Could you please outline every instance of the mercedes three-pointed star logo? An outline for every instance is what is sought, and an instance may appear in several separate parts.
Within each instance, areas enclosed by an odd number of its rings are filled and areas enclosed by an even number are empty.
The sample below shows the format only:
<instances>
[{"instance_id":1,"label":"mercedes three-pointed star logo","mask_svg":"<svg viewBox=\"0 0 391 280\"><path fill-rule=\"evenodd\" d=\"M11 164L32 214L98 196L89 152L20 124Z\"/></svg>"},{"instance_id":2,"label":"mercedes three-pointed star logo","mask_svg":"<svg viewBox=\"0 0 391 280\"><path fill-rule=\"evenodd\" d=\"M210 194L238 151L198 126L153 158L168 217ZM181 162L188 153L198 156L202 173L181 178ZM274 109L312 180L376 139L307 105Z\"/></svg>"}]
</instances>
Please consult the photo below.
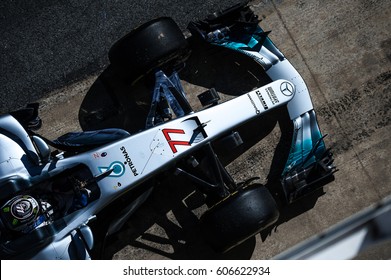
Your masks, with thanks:
<instances>
[{"instance_id":1,"label":"mercedes three-pointed star logo","mask_svg":"<svg viewBox=\"0 0 391 280\"><path fill-rule=\"evenodd\" d=\"M280 89L282 93L286 96L290 96L294 94L295 93L295 89L293 85L291 83L287 82L282 82L280 86Z\"/></svg>"}]
</instances>

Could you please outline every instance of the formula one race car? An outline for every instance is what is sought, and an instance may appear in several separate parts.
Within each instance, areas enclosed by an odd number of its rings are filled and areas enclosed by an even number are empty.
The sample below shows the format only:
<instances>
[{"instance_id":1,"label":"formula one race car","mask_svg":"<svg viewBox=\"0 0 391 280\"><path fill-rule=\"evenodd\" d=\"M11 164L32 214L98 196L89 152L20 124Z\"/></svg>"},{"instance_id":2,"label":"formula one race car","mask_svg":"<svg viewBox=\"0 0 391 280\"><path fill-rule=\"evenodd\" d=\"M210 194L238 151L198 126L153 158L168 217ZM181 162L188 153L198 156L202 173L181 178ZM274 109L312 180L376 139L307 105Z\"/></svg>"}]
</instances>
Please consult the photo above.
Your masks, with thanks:
<instances>
[{"instance_id":1,"label":"formula one race car","mask_svg":"<svg viewBox=\"0 0 391 280\"><path fill-rule=\"evenodd\" d=\"M79 117L83 132L71 132L52 141L34 132L41 126L37 104L30 104L26 108L0 116L0 199L1 259L90 259L94 248L94 234L90 225L92 220L99 225L101 213L109 213L109 224L105 231L106 236L118 231L139 205L144 202L161 176L181 175L190 180L207 198L209 209L201 216L200 225L205 239L214 249L224 252L275 223L279 217L279 210L274 198L267 188L251 179L238 183L233 180L214 150L222 141L232 149L242 144L243 140L234 129L281 106L286 107L294 128L291 149L279 181L287 205L320 187L319 183L332 177L335 170L331 152L325 147L324 138L320 131L307 87L300 75L259 26L259 21L246 2L221 12L210 15L207 19L189 23L188 28L191 34L186 38L173 20L167 17L159 18L139 26L113 45L109 53L111 75L126 84L133 85L142 79L152 84L151 91L144 94L148 109L134 123L128 114L141 100L135 100L134 104L125 104L122 98L113 92L111 102L116 105L115 117L123 119L123 127L97 126L105 123L104 112L80 110ZM268 79L265 85L225 102L219 102L219 95L213 88L198 95L204 109L195 112L186 97L178 73L197 44L212 45L222 49L226 48L252 59L261 67ZM113 84L103 82L105 77L101 76L99 80L110 88Z\"/></svg>"}]
</instances>

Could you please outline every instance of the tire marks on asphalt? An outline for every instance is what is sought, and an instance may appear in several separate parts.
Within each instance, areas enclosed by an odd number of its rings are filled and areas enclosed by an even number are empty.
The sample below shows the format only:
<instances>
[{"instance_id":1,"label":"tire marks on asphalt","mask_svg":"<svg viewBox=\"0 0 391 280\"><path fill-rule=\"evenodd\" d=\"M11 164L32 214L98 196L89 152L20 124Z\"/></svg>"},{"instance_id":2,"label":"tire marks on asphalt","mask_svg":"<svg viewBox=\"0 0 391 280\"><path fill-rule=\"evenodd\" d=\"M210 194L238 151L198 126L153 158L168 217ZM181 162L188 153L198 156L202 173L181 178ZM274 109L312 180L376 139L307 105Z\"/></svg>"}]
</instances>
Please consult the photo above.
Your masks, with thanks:
<instances>
[{"instance_id":1,"label":"tire marks on asphalt","mask_svg":"<svg viewBox=\"0 0 391 280\"><path fill-rule=\"evenodd\" d=\"M355 88L341 97L329 102L316 109L318 116L323 119L321 123L331 123L336 117L344 132L336 136L335 150L340 151L346 151L350 149L357 143L359 143L370 137L376 130L390 125L391 115L391 71L387 71L371 79L358 88ZM359 122L360 126L357 125Z\"/></svg>"}]
</instances>

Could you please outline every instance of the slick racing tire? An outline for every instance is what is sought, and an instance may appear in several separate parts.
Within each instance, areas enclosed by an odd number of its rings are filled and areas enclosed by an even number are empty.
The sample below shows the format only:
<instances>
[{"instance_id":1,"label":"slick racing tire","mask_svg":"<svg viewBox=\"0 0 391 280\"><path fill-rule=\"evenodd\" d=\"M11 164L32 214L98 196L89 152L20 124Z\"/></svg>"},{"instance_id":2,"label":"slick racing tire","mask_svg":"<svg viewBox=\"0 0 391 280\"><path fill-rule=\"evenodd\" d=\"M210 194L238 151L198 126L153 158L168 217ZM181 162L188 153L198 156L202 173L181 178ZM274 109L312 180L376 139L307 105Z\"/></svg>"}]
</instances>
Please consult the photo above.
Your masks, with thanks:
<instances>
[{"instance_id":1,"label":"slick racing tire","mask_svg":"<svg viewBox=\"0 0 391 280\"><path fill-rule=\"evenodd\" d=\"M166 17L161 17L146 23L138 27L116 42L109 51L109 59L115 73L120 77L130 81L135 80L158 69L169 71L176 66L182 63L188 58L190 51L188 47L188 43L180 29L173 19Z\"/></svg>"},{"instance_id":2,"label":"slick racing tire","mask_svg":"<svg viewBox=\"0 0 391 280\"><path fill-rule=\"evenodd\" d=\"M259 184L254 184L242 190L238 191L209 209L204 214L200 220L200 224L201 230L206 242L217 252L225 252L248 239L276 222L279 217L279 212L274 199L266 187Z\"/></svg>"}]
</instances>

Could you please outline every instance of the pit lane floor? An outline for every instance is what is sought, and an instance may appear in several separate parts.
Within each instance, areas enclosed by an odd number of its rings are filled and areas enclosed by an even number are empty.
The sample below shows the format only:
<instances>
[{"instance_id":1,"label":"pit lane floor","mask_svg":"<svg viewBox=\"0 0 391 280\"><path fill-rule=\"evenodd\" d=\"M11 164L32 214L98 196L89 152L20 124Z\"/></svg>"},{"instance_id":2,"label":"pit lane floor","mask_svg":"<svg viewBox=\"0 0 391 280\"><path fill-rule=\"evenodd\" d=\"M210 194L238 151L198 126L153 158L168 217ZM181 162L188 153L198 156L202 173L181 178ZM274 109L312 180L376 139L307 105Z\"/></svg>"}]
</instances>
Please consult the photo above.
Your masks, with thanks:
<instances>
[{"instance_id":1,"label":"pit lane floor","mask_svg":"<svg viewBox=\"0 0 391 280\"><path fill-rule=\"evenodd\" d=\"M225 254L218 254L212 251L200 237L197 220L203 207L201 197L178 178L169 178L166 183L156 188L149 200L144 204L109 243L104 257L108 259L269 259L305 239L324 230L347 217L391 194L390 126L391 88L391 8L388 1L251 1L251 6L262 20L261 25L265 30L272 30L271 38L303 76L309 88L322 132L327 135L326 145L333 148L336 164L339 170L335 175L335 179L323 188L324 193L316 197L298 202L282 211L282 218L277 227L257 236ZM55 91L47 98L41 100L41 114L44 121L44 129L39 133L53 138L66 132L79 129L76 110L96 77L91 76L66 87ZM281 123L272 116L252 125L266 132L261 142L248 149L233 162L228 164L228 169L238 181L253 176L260 176L265 184L273 175L271 167L275 162L275 149L283 136L279 128ZM213 85L223 94L230 95L229 83L232 83L232 76L224 71L224 66L211 66L207 63L214 60L213 56L204 58L209 72L205 73L186 71L185 76L185 89L191 94ZM365 256L371 259L391 258L390 247L384 247ZM246 75L253 86L258 83L256 75ZM238 73L246 74L237 62Z\"/></svg>"}]
</instances>

